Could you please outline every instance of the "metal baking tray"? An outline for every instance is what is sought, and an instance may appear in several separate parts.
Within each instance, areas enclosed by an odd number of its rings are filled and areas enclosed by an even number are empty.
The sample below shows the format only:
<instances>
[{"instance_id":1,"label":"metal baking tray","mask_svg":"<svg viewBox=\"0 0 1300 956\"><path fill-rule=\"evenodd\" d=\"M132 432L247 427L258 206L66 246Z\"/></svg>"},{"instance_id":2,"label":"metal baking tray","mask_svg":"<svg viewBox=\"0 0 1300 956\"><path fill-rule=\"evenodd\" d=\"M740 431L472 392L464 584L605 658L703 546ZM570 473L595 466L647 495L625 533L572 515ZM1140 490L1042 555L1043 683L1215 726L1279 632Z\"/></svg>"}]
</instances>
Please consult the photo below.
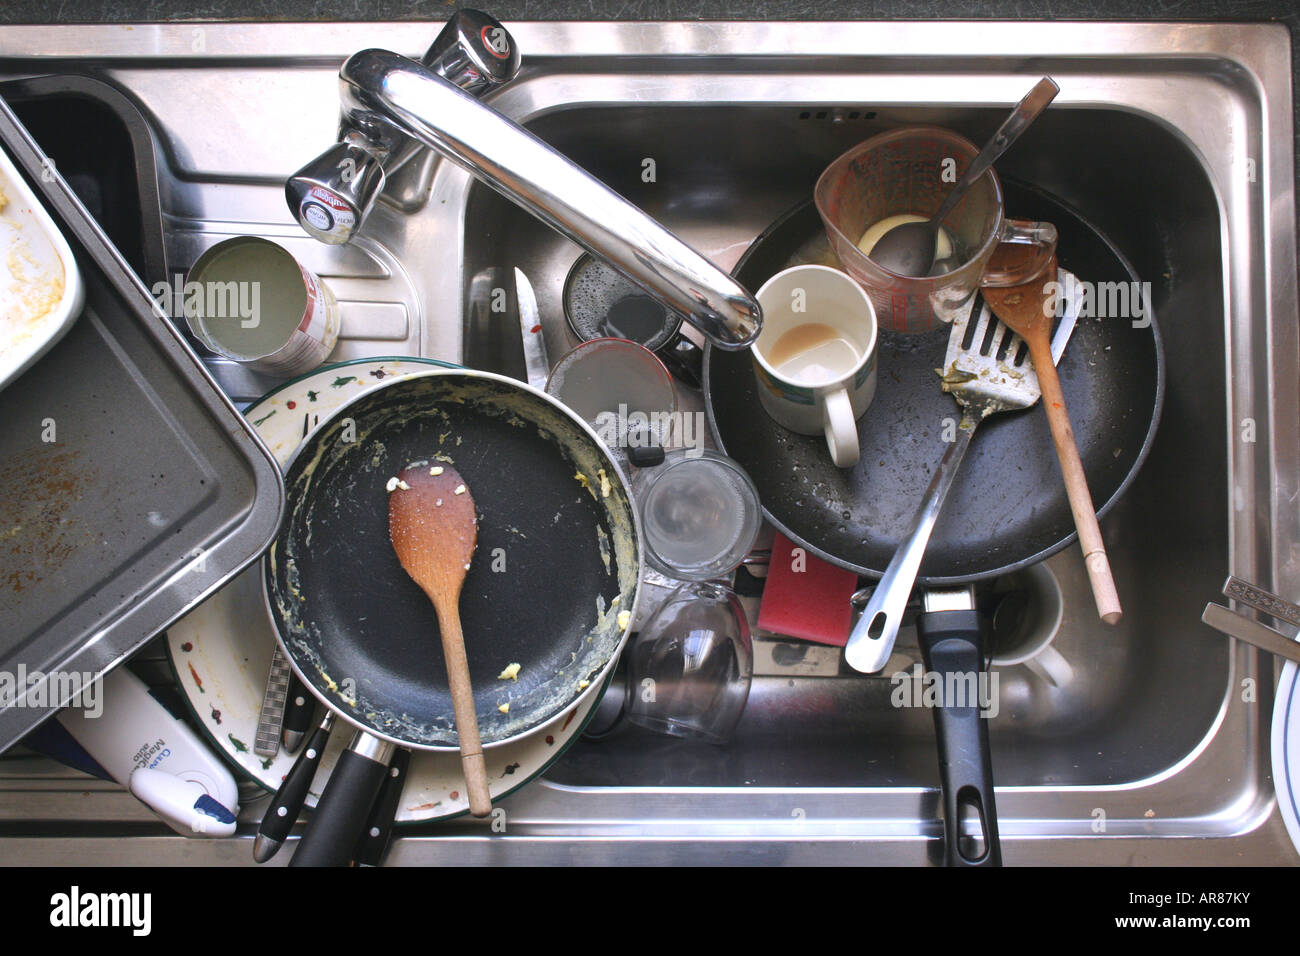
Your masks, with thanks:
<instances>
[{"instance_id":1,"label":"metal baking tray","mask_svg":"<svg viewBox=\"0 0 1300 956\"><path fill-rule=\"evenodd\" d=\"M110 669L252 562L272 541L284 507L284 488L277 463L154 302L144 286L7 107L0 100L0 142L67 239L85 281L85 309L65 337L0 395L0 724L0 752L77 695L86 680Z\"/></svg>"}]
</instances>

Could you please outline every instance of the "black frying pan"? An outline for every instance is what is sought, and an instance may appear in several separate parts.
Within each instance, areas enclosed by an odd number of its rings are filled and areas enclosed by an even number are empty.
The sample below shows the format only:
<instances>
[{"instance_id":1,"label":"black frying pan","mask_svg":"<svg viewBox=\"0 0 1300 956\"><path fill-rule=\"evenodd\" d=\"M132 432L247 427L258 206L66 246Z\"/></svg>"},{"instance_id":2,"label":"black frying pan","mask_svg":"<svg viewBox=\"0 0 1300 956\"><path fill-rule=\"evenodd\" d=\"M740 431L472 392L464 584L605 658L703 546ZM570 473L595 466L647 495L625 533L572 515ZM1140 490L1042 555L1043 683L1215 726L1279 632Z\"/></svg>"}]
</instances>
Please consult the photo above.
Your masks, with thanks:
<instances>
[{"instance_id":1,"label":"black frying pan","mask_svg":"<svg viewBox=\"0 0 1300 956\"><path fill-rule=\"evenodd\" d=\"M761 411L750 355L706 347L704 378L707 414L716 444L745 468L757 486L766 517L792 541L836 565L879 578L905 537L943 449L944 419L960 419L957 403L940 389L936 369L943 365L949 329L920 335L880 331L878 387L872 406L859 422L860 460L852 470L835 468L822 436L799 436L777 425ZM932 587L964 584L1006 573L1047 558L1077 538L1046 416L1036 407L990 417L979 429L932 533L918 582ZM1153 315L1149 326L1134 328L1131 318L1080 319L1057 369L1097 513L1103 516L1133 479L1154 438L1164 389L1163 354ZM951 865L1000 863L986 724L974 706L935 708L943 786L947 860ZM1030 186L1005 182L1006 208L1018 218L1053 222L1059 230L1059 263L1082 280L1099 284L1136 282L1137 277L1123 256L1076 212ZM836 265L814 206L808 201L782 217L752 244L733 271L743 286L755 291L774 274L801 261ZM983 620L973 609L928 612L916 620L927 672L972 675L983 669ZM958 823L966 811L976 814L984 830L983 853L971 854L962 848Z\"/></svg>"},{"instance_id":2,"label":"black frying pan","mask_svg":"<svg viewBox=\"0 0 1300 956\"><path fill-rule=\"evenodd\" d=\"M430 601L402 568L388 536L388 480L410 463L446 457L466 480L479 512L477 548L461 594L460 612L483 745L504 744L534 730L600 688L627 635L625 611L635 612L640 566L638 522L621 476L588 426L549 396L502 376L462 370L441 370L405 378L369 392L339 409L306 440L287 469L288 515L265 563L265 583L279 640L295 670L322 702L361 730L356 747L343 754L293 860L297 866L345 862L383 775L390 744L433 750L456 750L457 736L436 617ZM516 681L498 677L512 663L522 664Z\"/></svg>"},{"instance_id":3,"label":"black frying pan","mask_svg":"<svg viewBox=\"0 0 1300 956\"><path fill-rule=\"evenodd\" d=\"M859 422L860 460L852 470L835 468L821 436L799 436L774 425L761 409L749 354L706 348L705 383L709 420L716 441L756 482L767 518L789 538L829 562L871 577L880 577L909 530L918 504L945 446L941 437L944 419L960 419L958 404L940 389L935 369L942 365L949 327L918 335L880 331L878 388L872 406ZM931 536L918 582L931 585L964 583L1001 575L1047 558L1075 541L1074 525L1045 414L1036 408L989 417L980 427ZM1154 437L1164 386L1162 352L1155 324L1136 330L1128 319L1081 319L1057 368L1098 516L1105 514L1134 477ZM1007 210L1018 218L1045 220L1058 226L1060 264L1081 279L1096 283L1137 281L1130 266L1108 241L1073 211L1039 191L1009 182L1004 184ZM754 242L733 271L745 288L755 290L802 251L816 255L822 224L811 201L786 214Z\"/></svg>"}]
</instances>

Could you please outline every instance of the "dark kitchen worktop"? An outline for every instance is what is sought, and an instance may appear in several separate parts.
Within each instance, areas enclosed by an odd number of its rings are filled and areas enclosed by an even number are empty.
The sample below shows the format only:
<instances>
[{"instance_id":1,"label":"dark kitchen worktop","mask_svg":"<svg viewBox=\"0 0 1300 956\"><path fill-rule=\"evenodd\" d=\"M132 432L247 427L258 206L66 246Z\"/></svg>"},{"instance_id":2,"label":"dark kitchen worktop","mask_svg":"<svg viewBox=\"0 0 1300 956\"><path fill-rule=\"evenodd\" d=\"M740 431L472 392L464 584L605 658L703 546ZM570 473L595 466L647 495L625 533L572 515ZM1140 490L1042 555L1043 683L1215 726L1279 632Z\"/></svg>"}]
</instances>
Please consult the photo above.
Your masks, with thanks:
<instances>
[{"instance_id":1,"label":"dark kitchen worktop","mask_svg":"<svg viewBox=\"0 0 1300 956\"><path fill-rule=\"evenodd\" d=\"M1300 12L1292 0L1173 0L1135 4L1132 0L856 0L594 0L481 0L468 5L486 9L501 20L601 20L790 19L805 20L858 19L991 19L1198 20L1277 20L1300 29ZM411 0L209 0L180 4L166 0L79 0L73 5L52 6L47 0L9 0L0 10L0 23L113 22L206 19L299 20L441 20L449 9L466 5L459 2L415 2Z\"/></svg>"}]
</instances>

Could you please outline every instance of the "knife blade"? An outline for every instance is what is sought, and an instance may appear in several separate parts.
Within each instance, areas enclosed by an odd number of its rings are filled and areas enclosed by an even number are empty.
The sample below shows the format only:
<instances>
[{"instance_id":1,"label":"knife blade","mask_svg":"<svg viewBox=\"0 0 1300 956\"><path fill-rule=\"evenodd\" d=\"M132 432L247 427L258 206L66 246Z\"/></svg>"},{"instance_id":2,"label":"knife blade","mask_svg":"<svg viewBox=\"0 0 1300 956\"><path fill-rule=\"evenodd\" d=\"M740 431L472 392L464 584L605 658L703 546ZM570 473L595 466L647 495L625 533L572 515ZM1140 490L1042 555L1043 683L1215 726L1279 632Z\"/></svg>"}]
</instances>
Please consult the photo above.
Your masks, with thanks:
<instances>
[{"instance_id":1,"label":"knife blade","mask_svg":"<svg viewBox=\"0 0 1300 956\"><path fill-rule=\"evenodd\" d=\"M516 294L524 359L528 384L539 389L544 388L550 371L543 331L536 299L531 283L520 268L514 269L516 285Z\"/></svg>"}]
</instances>

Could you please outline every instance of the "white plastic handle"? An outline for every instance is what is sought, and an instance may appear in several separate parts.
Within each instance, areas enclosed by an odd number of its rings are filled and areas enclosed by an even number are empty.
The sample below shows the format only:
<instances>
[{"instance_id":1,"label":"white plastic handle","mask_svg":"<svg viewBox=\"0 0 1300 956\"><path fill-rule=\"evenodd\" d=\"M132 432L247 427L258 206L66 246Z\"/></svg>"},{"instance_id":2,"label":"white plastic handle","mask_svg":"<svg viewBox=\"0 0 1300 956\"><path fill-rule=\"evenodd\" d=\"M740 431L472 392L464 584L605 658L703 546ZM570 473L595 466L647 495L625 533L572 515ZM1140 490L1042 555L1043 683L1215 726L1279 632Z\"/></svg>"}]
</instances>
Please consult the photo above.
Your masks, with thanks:
<instances>
[{"instance_id":1,"label":"white plastic handle","mask_svg":"<svg viewBox=\"0 0 1300 956\"><path fill-rule=\"evenodd\" d=\"M844 468L852 467L858 462L860 453L856 420L849 397L847 388L841 388L825 397L823 407L824 432L833 462L837 467Z\"/></svg>"}]
</instances>

